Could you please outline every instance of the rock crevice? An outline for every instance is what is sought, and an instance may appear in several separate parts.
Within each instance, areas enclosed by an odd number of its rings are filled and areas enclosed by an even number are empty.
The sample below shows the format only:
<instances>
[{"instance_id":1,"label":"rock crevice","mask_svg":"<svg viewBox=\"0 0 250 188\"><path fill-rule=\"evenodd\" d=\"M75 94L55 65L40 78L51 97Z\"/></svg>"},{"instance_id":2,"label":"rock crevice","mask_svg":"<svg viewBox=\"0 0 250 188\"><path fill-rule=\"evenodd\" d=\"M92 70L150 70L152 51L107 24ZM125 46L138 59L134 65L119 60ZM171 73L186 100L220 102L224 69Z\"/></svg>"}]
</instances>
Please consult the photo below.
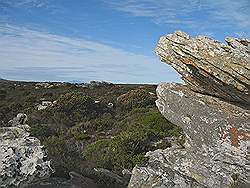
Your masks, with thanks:
<instances>
[{"instance_id":1,"label":"rock crevice","mask_svg":"<svg viewBox=\"0 0 250 188\"><path fill-rule=\"evenodd\" d=\"M250 102L249 95L250 71L249 49L250 41L246 39L238 39L226 38L228 45L219 42L206 37L197 37L193 38L183 32L179 31L161 38L156 48L156 52L160 57L162 61L169 64L180 73L186 84L164 83L157 86L157 94L158 98L156 104L160 112L171 122L179 126L183 129L186 140L183 147L172 147L162 150L151 151L146 154L149 159L148 163L144 166L136 166L133 170L131 179L129 184L129 188L139 188L166 187L170 188L217 187L223 188L236 187L250 187L250 166L249 162L250 134L250 115L249 106Z\"/></svg>"},{"instance_id":2,"label":"rock crevice","mask_svg":"<svg viewBox=\"0 0 250 188\"><path fill-rule=\"evenodd\" d=\"M249 55L250 51L250 41L247 39L238 39L226 38L228 45L214 40L207 37L199 36L193 38L181 31L176 31L178 32L161 37L156 48L156 53L162 61L169 64L181 74L182 78L191 89L198 92L221 98L227 101L239 103L245 106L250 105L250 96L249 92L250 86L250 65L249 63L250 59Z\"/></svg>"}]
</instances>

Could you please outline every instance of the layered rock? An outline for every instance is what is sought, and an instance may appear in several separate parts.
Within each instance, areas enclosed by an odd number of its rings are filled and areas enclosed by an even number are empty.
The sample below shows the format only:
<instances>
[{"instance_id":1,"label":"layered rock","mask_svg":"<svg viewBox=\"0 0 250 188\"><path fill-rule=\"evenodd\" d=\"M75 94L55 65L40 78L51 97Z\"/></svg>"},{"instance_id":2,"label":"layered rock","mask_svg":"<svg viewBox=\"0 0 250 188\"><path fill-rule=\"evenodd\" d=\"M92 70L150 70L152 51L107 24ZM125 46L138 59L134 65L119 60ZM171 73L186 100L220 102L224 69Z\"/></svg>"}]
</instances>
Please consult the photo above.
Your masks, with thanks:
<instances>
[{"instance_id":1,"label":"layered rock","mask_svg":"<svg viewBox=\"0 0 250 188\"><path fill-rule=\"evenodd\" d=\"M168 120L182 128L185 134L186 140L183 146L174 145L173 147L162 150L151 151L146 154L149 159L148 163L144 166L136 166L133 170L131 179L129 184L129 188L151 188L155 187L179 188L208 187L212 188L241 187L250 187L250 165L249 160L250 136L249 83L250 78L249 65L249 40L231 39L227 39L229 46L205 37L200 37L192 38L186 34L180 31L173 34L162 37L156 49L156 53L160 56L161 60L169 64L181 74L187 85L177 84L160 84L157 88L157 94L158 98L156 104L159 110Z\"/></svg>"},{"instance_id":2,"label":"layered rock","mask_svg":"<svg viewBox=\"0 0 250 188\"><path fill-rule=\"evenodd\" d=\"M28 117L24 114L18 114L17 117L10 121L11 125L10 127L1 127L0 130L0 187L7 187L16 186L20 187L24 186L33 181L38 179L47 177L51 174L52 170L50 166L50 161L46 161L46 155L43 147L38 139L30 136L29 127L26 123Z\"/></svg>"},{"instance_id":3,"label":"layered rock","mask_svg":"<svg viewBox=\"0 0 250 188\"><path fill-rule=\"evenodd\" d=\"M250 86L250 40L246 39L240 39L226 38L227 45L204 36L200 36L192 38L187 34L178 30L177 32L161 37L156 48L156 53L162 61L169 64L181 74L183 79L192 90L225 99L225 100L240 103L246 106L250 104L250 96L249 92Z\"/></svg>"}]
</instances>

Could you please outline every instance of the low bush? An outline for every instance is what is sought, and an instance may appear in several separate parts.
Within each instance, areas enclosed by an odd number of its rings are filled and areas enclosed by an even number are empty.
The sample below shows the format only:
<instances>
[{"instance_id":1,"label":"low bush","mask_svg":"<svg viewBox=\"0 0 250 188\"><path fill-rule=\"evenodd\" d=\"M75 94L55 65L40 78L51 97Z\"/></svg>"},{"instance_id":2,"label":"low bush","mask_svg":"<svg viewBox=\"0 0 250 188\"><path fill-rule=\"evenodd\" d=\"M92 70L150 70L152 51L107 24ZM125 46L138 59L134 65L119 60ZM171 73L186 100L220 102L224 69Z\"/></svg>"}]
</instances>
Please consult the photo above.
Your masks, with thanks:
<instances>
[{"instance_id":1,"label":"low bush","mask_svg":"<svg viewBox=\"0 0 250 188\"><path fill-rule=\"evenodd\" d=\"M32 125L30 129L30 132L31 136L37 137L38 138L42 141L49 137L50 136L55 135L56 133L56 132L53 128L52 130L52 126L50 126L47 124L35 124L37 125Z\"/></svg>"},{"instance_id":2,"label":"low bush","mask_svg":"<svg viewBox=\"0 0 250 188\"><path fill-rule=\"evenodd\" d=\"M135 89L130 91L125 94L122 95L117 98L118 104L120 104L122 108L127 110L131 110L134 108L140 108L145 107L151 105L155 105L155 102L156 98L154 95L150 95L148 91L138 88L140 89Z\"/></svg>"},{"instance_id":3,"label":"low bush","mask_svg":"<svg viewBox=\"0 0 250 188\"><path fill-rule=\"evenodd\" d=\"M86 161L88 161L88 166L91 167L98 167L105 168L111 170L113 169L113 165L112 165L110 156L111 156L110 150L109 146L111 141L110 139L102 139L88 145L84 150L83 154Z\"/></svg>"},{"instance_id":4,"label":"low bush","mask_svg":"<svg viewBox=\"0 0 250 188\"><path fill-rule=\"evenodd\" d=\"M138 119L134 119L134 124L124 125L123 131L113 138L108 140L100 140L96 142L89 145L84 151L85 160L91 161L90 166L95 167L96 164L98 167L107 168L117 173L121 173L122 169L128 169L132 170L135 165L141 165L147 161L145 157L145 152L155 149L164 149L172 145L168 143L160 142L161 144L154 146L152 144L168 136L174 136L178 137L182 135L182 130L178 128L165 119L158 111L152 111L148 112L142 116L133 115Z\"/></svg>"},{"instance_id":5,"label":"low bush","mask_svg":"<svg viewBox=\"0 0 250 188\"><path fill-rule=\"evenodd\" d=\"M67 93L59 97L58 102L57 100L57 105L53 108L55 112L60 114L68 123L68 124L72 124L94 118L96 118L102 114L108 111L108 110L104 104L100 103L96 104L93 98L89 96L87 96L80 92L70 92L72 93ZM65 117L69 118L68 119L67 121ZM70 121L71 123L68 122Z\"/></svg>"},{"instance_id":6,"label":"low bush","mask_svg":"<svg viewBox=\"0 0 250 188\"><path fill-rule=\"evenodd\" d=\"M31 135L40 139L42 144L48 151L48 157L56 171L55 176L66 176L69 171L81 172L85 169L92 169L98 167L108 169L116 173L121 174L122 169L127 169L131 170L136 165L142 165L148 160L145 156L145 153L159 148L164 149L172 145L166 137L180 137L183 131L169 122L159 113L155 105L156 96L151 93L155 93L155 86L145 85L144 86L123 84L119 85L104 85L100 87L94 83L91 87L87 86L83 87L79 85L60 83L56 84L51 88L41 86L37 87L36 83L0 83L0 94L4 100L0 100L0 126L6 126L8 121L14 117L19 113L26 113L28 116L28 123L31 127ZM36 107L37 103L41 103L41 98L51 101L58 101L44 110L38 110ZM110 103L114 105L107 105Z\"/></svg>"},{"instance_id":7,"label":"low bush","mask_svg":"<svg viewBox=\"0 0 250 188\"><path fill-rule=\"evenodd\" d=\"M81 127L77 126L73 126L75 127L71 127L67 132L72 137L76 140L78 141L87 140L91 138L91 136L85 132L87 131L85 129L84 131Z\"/></svg>"},{"instance_id":8,"label":"low bush","mask_svg":"<svg viewBox=\"0 0 250 188\"><path fill-rule=\"evenodd\" d=\"M67 176L69 171L79 171L80 169L80 165L83 159L79 152L75 142L71 139L69 139L62 134L58 136L51 136L44 140L43 143L48 151L48 156L52 163L52 166L55 170L55 175L58 176L62 177L63 176Z\"/></svg>"}]
</instances>

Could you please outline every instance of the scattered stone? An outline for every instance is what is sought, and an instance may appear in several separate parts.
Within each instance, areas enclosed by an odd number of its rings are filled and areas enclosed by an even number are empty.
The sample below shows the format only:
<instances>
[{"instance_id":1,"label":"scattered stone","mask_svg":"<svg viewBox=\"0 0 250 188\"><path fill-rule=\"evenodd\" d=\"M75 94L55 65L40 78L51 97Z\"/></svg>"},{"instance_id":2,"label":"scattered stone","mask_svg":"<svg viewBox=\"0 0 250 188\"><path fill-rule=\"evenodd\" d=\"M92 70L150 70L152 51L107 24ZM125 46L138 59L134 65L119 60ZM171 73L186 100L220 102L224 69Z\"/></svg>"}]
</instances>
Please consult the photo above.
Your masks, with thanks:
<instances>
[{"instance_id":1,"label":"scattered stone","mask_svg":"<svg viewBox=\"0 0 250 188\"><path fill-rule=\"evenodd\" d=\"M23 113L19 113L14 119L13 117L13 120L9 121L13 123L12 124L13 127L26 124L27 120L27 115Z\"/></svg>"},{"instance_id":2,"label":"scattered stone","mask_svg":"<svg viewBox=\"0 0 250 188\"><path fill-rule=\"evenodd\" d=\"M127 169L123 169L122 172L123 175L131 175L132 174L131 171L130 171Z\"/></svg>"},{"instance_id":3,"label":"scattered stone","mask_svg":"<svg viewBox=\"0 0 250 188\"><path fill-rule=\"evenodd\" d=\"M149 92L149 94L155 96L156 94L152 92Z\"/></svg>"},{"instance_id":4,"label":"scattered stone","mask_svg":"<svg viewBox=\"0 0 250 188\"><path fill-rule=\"evenodd\" d=\"M108 103L107 107L108 105L108 108L113 108L114 106L114 104L112 103Z\"/></svg>"},{"instance_id":5,"label":"scattered stone","mask_svg":"<svg viewBox=\"0 0 250 188\"><path fill-rule=\"evenodd\" d=\"M39 104L36 106L37 110L45 110L47 107L52 106L56 104L56 101L50 102L52 101L48 101L44 100L43 99L42 104Z\"/></svg>"},{"instance_id":6,"label":"scattered stone","mask_svg":"<svg viewBox=\"0 0 250 188\"><path fill-rule=\"evenodd\" d=\"M26 124L27 120L28 119L26 114L22 113L18 113L20 114L17 114L17 116L8 122L8 125L12 127L17 127L23 129L27 131L29 131L30 127L30 126Z\"/></svg>"}]
</instances>

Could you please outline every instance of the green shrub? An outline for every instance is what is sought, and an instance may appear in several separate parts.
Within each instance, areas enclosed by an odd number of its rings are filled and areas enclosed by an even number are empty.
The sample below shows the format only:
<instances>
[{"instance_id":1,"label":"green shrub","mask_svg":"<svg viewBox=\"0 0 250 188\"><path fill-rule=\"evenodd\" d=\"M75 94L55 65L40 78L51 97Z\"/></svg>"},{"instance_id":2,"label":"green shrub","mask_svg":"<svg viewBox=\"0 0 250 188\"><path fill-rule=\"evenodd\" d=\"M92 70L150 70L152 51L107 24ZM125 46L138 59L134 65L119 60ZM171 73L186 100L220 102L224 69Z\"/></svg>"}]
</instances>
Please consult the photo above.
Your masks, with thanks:
<instances>
[{"instance_id":1,"label":"green shrub","mask_svg":"<svg viewBox=\"0 0 250 188\"><path fill-rule=\"evenodd\" d=\"M112 153L111 158L112 163L115 169L113 170L120 172L124 169L128 169L132 170L133 167L137 164L141 164L141 160L139 160L138 156L139 154L144 162L144 158L141 156L144 156L145 152L148 151L148 133L143 133L136 130L133 132L126 132L122 133L114 138L111 142L109 147Z\"/></svg>"},{"instance_id":2,"label":"green shrub","mask_svg":"<svg viewBox=\"0 0 250 188\"><path fill-rule=\"evenodd\" d=\"M36 96L34 95L28 95L25 101L26 102L32 104L34 104L37 100Z\"/></svg>"},{"instance_id":3,"label":"green shrub","mask_svg":"<svg viewBox=\"0 0 250 188\"><path fill-rule=\"evenodd\" d=\"M107 113L103 114L100 118L96 118L94 121L94 122L96 125L96 129L97 131L101 131L108 130L112 128L114 123L115 123L115 119L114 118L111 114Z\"/></svg>"},{"instance_id":4,"label":"green shrub","mask_svg":"<svg viewBox=\"0 0 250 188\"><path fill-rule=\"evenodd\" d=\"M48 156L52 163L52 167L55 169L56 173L55 175L62 176L67 176L69 171L79 171L80 166L79 165L81 164L82 158L79 151L77 149L74 142L63 135L58 135L60 136L51 136L44 140L43 143L48 151Z\"/></svg>"},{"instance_id":5,"label":"green shrub","mask_svg":"<svg viewBox=\"0 0 250 188\"><path fill-rule=\"evenodd\" d=\"M125 94L122 95L117 98L118 104L119 104L125 109L130 110L134 108L140 108L145 107L151 105L155 105L155 103L156 97L149 94L149 92L143 89L136 89L130 91Z\"/></svg>"},{"instance_id":6,"label":"green shrub","mask_svg":"<svg viewBox=\"0 0 250 188\"><path fill-rule=\"evenodd\" d=\"M167 120L160 112L156 111L155 112L151 112L149 113L145 116L141 118L140 123L146 127L147 127L147 129L152 131L152 132L156 137L160 137L162 138L168 136L174 136L178 137L178 136L182 135L182 129L179 127L178 127Z\"/></svg>"},{"instance_id":7,"label":"green shrub","mask_svg":"<svg viewBox=\"0 0 250 188\"><path fill-rule=\"evenodd\" d=\"M63 95L60 96L57 102L57 110L60 111L68 113L74 112L75 114L80 113L88 115L94 107L94 101L91 97L83 95L82 93L77 93L71 92L73 93L67 93Z\"/></svg>"},{"instance_id":8,"label":"green shrub","mask_svg":"<svg viewBox=\"0 0 250 188\"><path fill-rule=\"evenodd\" d=\"M164 137L173 136L179 137L182 133L181 129L173 125L164 118L158 111L155 105L156 96L148 94L155 91L155 86L148 86L138 87L138 85L117 85L101 87L80 87L70 84L64 84L51 88L44 88L34 89L35 83L31 84L23 83L15 83L19 86L10 83L5 86L0 84L0 94L8 96L4 100L0 100L0 126L5 126L9 120L16 116L17 113L23 112L28 115L28 123L31 127L31 134L40 139L42 143L48 151L48 156L58 176L65 175L70 171L80 172L88 167L98 167L105 168L118 173L125 168L131 170L136 164L141 165L146 162L145 153L159 148L164 149L171 145ZM40 101L41 98L45 98L51 101L58 101L54 105L43 110L39 111L34 107L36 102ZM110 101L115 105L111 108L106 107ZM95 104L95 100L101 101Z\"/></svg>"},{"instance_id":9,"label":"green shrub","mask_svg":"<svg viewBox=\"0 0 250 188\"><path fill-rule=\"evenodd\" d=\"M6 95L7 93L7 91L6 90L2 90L1 88L0 93L1 94Z\"/></svg>"},{"instance_id":10,"label":"green shrub","mask_svg":"<svg viewBox=\"0 0 250 188\"><path fill-rule=\"evenodd\" d=\"M84 153L87 161L91 161L91 164L94 166L98 164L98 167L109 167L110 169L120 174L123 169L128 169L132 170L135 165L140 165L146 162L145 153L148 151L161 148L164 149L171 146L171 144L163 141L158 144L153 146L152 143L159 141L165 137L170 136L178 136L182 135L182 131L174 125L165 119L159 112L155 111L150 111L152 112L147 112L140 116L134 115L128 117L133 119L132 124L130 118L130 121L123 121L124 129L118 135L113 138L109 140L101 140L91 144L85 149ZM141 111L137 109L138 112L144 112L143 110ZM130 125L126 125L127 122Z\"/></svg>"},{"instance_id":11,"label":"green shrub","mask_svg":"<svg viewBox=\"0 0 250 188\"><path fill-rule=\"evenodd\" d=\"M148 157L144 157L146 156L143 154L136 154L138 155L134 155L132 158L132 161L133 167L137 165L143 165L148 161Z\"/></svg>"},{"instance_id":12,"label":"green shrub","mask_svg":"<svg viewBox=\"0 0 250 188\"><path fill-rule=\"evenodd\" d=\"M106 111L107 109L101 104L96 104L94 100L90 97L83 94L84 93L77 92L73 92L71 93L67 93L63 95L60 96L57 102L57 104L55 108L53 108L54 111L62 116L67 123L72 125L77 122L85 121L87 119L95 118Z\"/></svg>"},{"instance_id":13,"label":"green shrub","mask_svg":"<svg viewBox=\"0 0 250 188\"><path fill-rule=\"evenodd\" d=\"M104 140L99 140L95 142L88 145L85 149L83 154L85 158L88 162L88 165L91 167L100 167L104 168L112 170L111 169L113 168L112 165L111 161L110 156L111 155L109 146L110 144L110 140L108 139L102 139Z\"/></svg>"},{"instance_id":14,"label":"green shrub","mask_svg":"<svg viewBox=\"0 0 250 188\"><path fill-rule=\"evenodd\" d=\"M0 100L2 100L6 99L6 94L1 94L0 92Z\"/></svg>"},{"instance_id":15,"label":"green shrub","mask_svg":"<svg viewBox=\"0 0 250 188\"><path fill-rule=\"evenodd\" d=\"M87 140L91 138L91 136L89 135L83 130L79 127L77 126L73 126L75 127L71 127L68 131L68 132L75 140L79 141L83 140Z\"/></svg>"},{"instance_id":16,"label":"green shrub","mask_svg":"<svg viewBox=\"0 0 250 188\"><path fill-rule=\"evenodd\" d=\"M49 125L45 124L37 124L32 126L31 126L30 130L30 134L35 137L39 138L40 140L44 140L46 138L55 134L55 130L51 129L51 127Z\"/></svg>"},{"instance_id":17,"label":"green shrub","mask_svg":"<svg viewBox=\"0 0 250 188\"><path fill-rule=\"evenodd\" d=\"M84 156L90 167L99 167L108 169L117 172L115 173L120 173L124 169L128 169L132 170L132 168L137 164L141 164L143 163L147 160L144 156L145 153L141 153L140 154L139 149L135 148L140 146L137 143L138 143L140 139L135 139L135 137L128 135L121 135L110 140L106 139L97 141L87 146L84 151ZM136 143L137 140L138 142Z\"/></svg>"}]
</instances>

